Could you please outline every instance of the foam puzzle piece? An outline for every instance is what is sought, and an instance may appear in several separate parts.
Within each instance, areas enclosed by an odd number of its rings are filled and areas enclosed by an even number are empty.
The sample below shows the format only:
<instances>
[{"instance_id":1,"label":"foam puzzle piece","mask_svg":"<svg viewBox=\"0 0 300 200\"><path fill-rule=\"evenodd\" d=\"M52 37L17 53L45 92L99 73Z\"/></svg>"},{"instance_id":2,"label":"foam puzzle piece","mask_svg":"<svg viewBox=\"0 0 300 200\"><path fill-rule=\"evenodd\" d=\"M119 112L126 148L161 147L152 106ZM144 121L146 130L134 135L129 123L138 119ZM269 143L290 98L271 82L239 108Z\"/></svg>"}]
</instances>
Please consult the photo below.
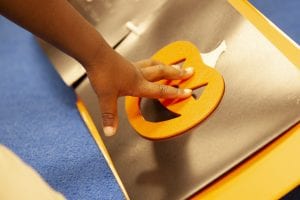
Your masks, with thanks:
<instances>
[{"instance_id":1,"label":"foam puzzle piece","mask_svg":"<svg viewBox=\"0 0 300 200\"><path fill-rule=\"evenodd\" d=\"M222 98L225 87L223 78L217 70L204 64L199 54L198 50L192 43L185 41L177 41L166 46L153 55L152 59L157 60L169 65L184 61L183 68L191 66L194 67L194 74L189 80L160 81L160 83L179 87L180 88L186 88L195 89L206 86L202 94L199 99L195 99L192 97L183 100L173 99L174 100L166 99L160 99L160 102L169 110L179 115L178 117L160 122L151 122L146 120L142 115L140 108L141 97L126 97L126 111L130 123L139 134L144 137L153 140L164 139L176 136L193 127L202 121L212 113L218 105Z\"/></svg>"}]
</instances>

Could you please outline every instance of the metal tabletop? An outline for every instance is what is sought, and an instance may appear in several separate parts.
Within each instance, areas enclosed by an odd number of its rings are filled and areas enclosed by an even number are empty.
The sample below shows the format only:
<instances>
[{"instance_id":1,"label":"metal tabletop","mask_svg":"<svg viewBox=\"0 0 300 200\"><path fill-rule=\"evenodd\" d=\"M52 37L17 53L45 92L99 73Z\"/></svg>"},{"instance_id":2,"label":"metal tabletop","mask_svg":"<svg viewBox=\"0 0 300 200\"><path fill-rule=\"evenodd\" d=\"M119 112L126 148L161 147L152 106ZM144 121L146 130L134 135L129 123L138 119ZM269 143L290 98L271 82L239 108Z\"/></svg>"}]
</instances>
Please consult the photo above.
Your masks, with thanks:
<instances>
[{"instance_id":1,"label":"metal tabletop","mask_svg":"<svg viewBox=\"0 0 300 200\"><path fill-rule=\"evenodd\" d=\"M225 91L223 99L218 107L206 120L184 134L174 138L162 141L151 141L140 137L130 125L124 110L124 99L119 99L119 109L120 125L117 135L112 138L102 137L125 188L132 199L184 199L198 191L288 129L300 120L300 71L249 22L245 19L225 0L179 0L175 1L169 1L161 8L156 16L152 16L143 22L142 35L132 33L118 46L117 51L133 61L149 57L166 44L178 40L188 40L192 42L203 52L208 52L216 47L221 41L226 40L227 50L221 56L216 65L216 69L223 75L225 82ZM101 118L96 97L87 79L75 90L86 105L96 125L101 133ZM164 115L161 109L157 109L157 103L142 104L142 109L153 110L147 115Z\"/></svg>"}]
</instances>

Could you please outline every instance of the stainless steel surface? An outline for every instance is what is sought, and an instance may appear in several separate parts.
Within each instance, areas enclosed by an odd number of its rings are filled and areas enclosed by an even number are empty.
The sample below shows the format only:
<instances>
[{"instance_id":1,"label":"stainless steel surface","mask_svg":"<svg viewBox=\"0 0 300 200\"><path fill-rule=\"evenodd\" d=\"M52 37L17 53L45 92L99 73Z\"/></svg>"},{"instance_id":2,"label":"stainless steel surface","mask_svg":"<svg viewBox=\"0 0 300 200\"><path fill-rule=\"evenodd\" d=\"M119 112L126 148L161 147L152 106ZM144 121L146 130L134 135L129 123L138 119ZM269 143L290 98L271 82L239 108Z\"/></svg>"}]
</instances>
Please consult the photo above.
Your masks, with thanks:
<instances>
[{"instance_id":1,"label":"stainless steel surface","mask_svg":"<svg viewBox=\"0 0 300 200\"><path fill-rule=\"evenodd\" d=\"M152 0L150 1L144 0L94 0L90 1L82 0L69 0L70 3L99 31L112 47L121 40L126 35L131 31L126 27L126 22L130 21L137 26L143 21L151 15L154 15L156 11L164 5L167 0Z\"/></svg>"},{"instance_id":2,"label":"stainless steel surface","mask_svg":"<svg viewBox=\"0 0 300 200\"><path fill-rule=\"evenodd\" d=\"M109 44L113 47L131 32L131 28L126 26L129 21L138 28L140 23L152 15L156 14L157 10L163 6L167 0L154 0L150 1L144 0L126 0L128 1L120 0L69 0L70 3L100 32ZM41 45L55 67L67 85L71 85L83 75L85 74L85 71L78 62L54 47L46 43L41 41Z\"/></svg>"},{"instance_id":3,"label":"stainless steel surface","mask_svg":"<svg viewBox=\"0 0 300 200\"><path fill-rule=\"evenodd\" d=\"M242 17L237 17L238 13L232 9L230 5L223 0L197 0L190 0L186 1L180 0L167 2L157 15L149 18L140 25L145 29L142 35L131 34L118 46L117 51L132 60L139 60L150 56L161 47L177 40L188 40L194 43L199 48L201 52L208 52L216 48L227 36L232 34L242 21Z\"/></svg>"},{"instance_id":4,"label":"stainless steel surface","mask_svg":"<svg viewBox=\"0 0 300 200\"><path fill-rule=\"evenodd\" d=\"M71 57L65 54L56 48L49 44L39 39L39 42L41 46L47 55L57 71L65 83L69 86L70 86L75 82L82 76L85 74L85 70L81 65L81 64Z\"/></svg>"},{"instance_id":5,"label":"stainless steel surface","mask_svg":"<svg viewBox=\"0 0 300 200\"><path fill-rule=\"evenodd\" d=\"M207 52L216 47L222 40L226 40L227 48L218 61L216 67L224 77L225 83L225 94L219 106L209 118L191 130L180 136L172 139L161 141L150 141L139 136L130 125L124 110L124 99L119 100L119 109L120 125L117 135L112 138L102 137L122 181L131 199L183 199L196 192L285 131L300 120L300 71L283 55L251 24L238 13L224 0L180 0L168 2L157 16L151 19L141 36L131 35L119 46L118 51L129 58L138 59L148 57L163 46L178 39L189 40L196 44L202 52ZM96 97L87 79L76 89L77 94L83 99L93 119L101 133L101 118ZM153 110L147 115L168 115L151 103L142 104L142 110Z\"/></svg>"}]
</instances>

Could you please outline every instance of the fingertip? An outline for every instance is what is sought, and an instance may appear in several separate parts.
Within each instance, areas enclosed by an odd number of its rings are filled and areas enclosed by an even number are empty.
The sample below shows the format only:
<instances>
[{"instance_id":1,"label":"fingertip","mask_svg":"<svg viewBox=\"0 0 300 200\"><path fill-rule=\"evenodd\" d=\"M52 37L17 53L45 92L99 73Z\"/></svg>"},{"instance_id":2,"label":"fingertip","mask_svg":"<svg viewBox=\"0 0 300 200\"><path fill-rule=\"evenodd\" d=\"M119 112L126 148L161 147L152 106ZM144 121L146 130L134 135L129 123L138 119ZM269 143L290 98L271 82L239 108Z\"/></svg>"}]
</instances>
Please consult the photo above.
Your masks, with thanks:
<instances>
[{"instance_id":1,"label":"fingertip","mask_svg":"<svg viewBox=\"0 0 300 200\"><path fill-rule=\"evenodd\" d=\"M103 128L103 129L105 136L110 137L116 134L116 128L111 126L107 126Z\"/></svg>"},{"instance_id":2,"label":"fingertip","mask_svg":"<svg viewBox=\"0 0 300 200\"><path fill-rule=\"evenodd\" d=\"M190 89L178 89L179 91L178 92L178 96L175 98L184 99L190 97L192 94L192 90Z\"/></svg>"},{"instance_id":3,"label":"fingertip","mask_svg":"<svg viewBox=\"0 0 300 200\"><path fill-rule=\"evenodd\" d=\"M190 89L184 89L183 92L185 95L192 95L192 90Z\"/></svg>"},{"instance_id":4,"label":"fingertip","mask_svg":"<svg viewBox=\"0 0 300 200\"><path fill-rule=\"evenodd\" d=\"M192 75L194 72L194 68L193 67L189 67L184 69L187 75Z\"/></svg>"},{"instance_id":5,"label":"fingertip","mask_svg":"<svg viewBox=\"0 0 300 200\"><path fill-rule=\"evenodd\" d=\"M183 77L183 79L186 79L190 77L194 74L194 68L192 67L188 67L182 70L184 70Z\"/></svg>"}]
</instances>

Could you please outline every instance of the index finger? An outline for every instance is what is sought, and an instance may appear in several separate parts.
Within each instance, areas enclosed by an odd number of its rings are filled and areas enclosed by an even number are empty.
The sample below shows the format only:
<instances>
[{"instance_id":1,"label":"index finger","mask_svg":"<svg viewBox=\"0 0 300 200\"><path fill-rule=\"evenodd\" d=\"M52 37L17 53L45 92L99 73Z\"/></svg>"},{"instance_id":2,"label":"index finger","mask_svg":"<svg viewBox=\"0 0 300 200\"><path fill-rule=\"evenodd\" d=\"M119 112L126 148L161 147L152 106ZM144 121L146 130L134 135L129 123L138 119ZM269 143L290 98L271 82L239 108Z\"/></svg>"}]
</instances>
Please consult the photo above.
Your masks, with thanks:
<instances>
[{"instance_id":1,"label":"index finger","mask_svg":"<svg viewBox=\"0 0 300 200\"><path fill-rule=\"evenodd\" d=\"M153 66L163 64L162 62L155 60L154 60L150 58L150 59L141 60L134 63L135 66L142 68L150 67Z\"/></svg>"},{"instance_id":2,"label":"index finger","mask_svg":"<svg viewBox=\"0 0 300 200\"><path fill-rule=\"evenodd\" d=\"M154 83L147 81L145 81L140 87L139 91L138 96L142 97L151 98L165 98L169 99L180 98L186 98L191 96L192 94L192 90L190 89L184 89L176 88L171 86Z\"/></svg>"}]
</instances>

